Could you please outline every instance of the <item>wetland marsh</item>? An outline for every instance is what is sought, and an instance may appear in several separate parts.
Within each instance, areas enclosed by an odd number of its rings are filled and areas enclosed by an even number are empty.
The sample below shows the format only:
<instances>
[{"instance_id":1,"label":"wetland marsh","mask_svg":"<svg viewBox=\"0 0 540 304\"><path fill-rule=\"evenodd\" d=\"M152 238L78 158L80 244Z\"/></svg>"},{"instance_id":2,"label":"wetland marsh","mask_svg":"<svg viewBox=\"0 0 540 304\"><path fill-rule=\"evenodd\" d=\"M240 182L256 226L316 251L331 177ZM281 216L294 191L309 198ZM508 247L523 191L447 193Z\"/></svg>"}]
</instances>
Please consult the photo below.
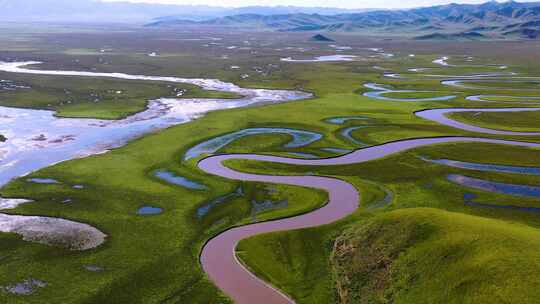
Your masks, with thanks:
<instances>
[{"instance_id":1,"label":"wetland marsh","mask_svg":"<svg viewBox=\"0 0 540 304\"><path fill-rule=\"evenodd\" d=\"M303 34L242 35L217 31L204 34L221 40L200 39L201 34L115 31L108 33L40 34L59 45L6 39L8 47L28 47L23 53L0 47L0 78L11 81L0 91L1 133L7 140L0 144L1 209L0 233L0 301L8 303L37 303L61 301L68 303L252 303L264 298L267 303L343 303L359 299L379 301L448 302L449 297L477 303L496 303L492 296L495 291L516 303L529 303L538 297L538 250L540 246L539 219L536 212L522 212L540 207L537 195L540 137L534 93L540 94L534 80L522 81L511 77L538 77L540 67L474 41L461 49L450 44L406 43L335 35L350 56L335 57L336 47L311 41ZM525 46L499 45L508 52L529 50L535 43ZM375 65L404 77L389 77ZM249 40L249 49L228 47L242 45ZM447 81L460 81L450 89ZM64 82L71 94L60 90Z\"/></svg>"}]
</instances>

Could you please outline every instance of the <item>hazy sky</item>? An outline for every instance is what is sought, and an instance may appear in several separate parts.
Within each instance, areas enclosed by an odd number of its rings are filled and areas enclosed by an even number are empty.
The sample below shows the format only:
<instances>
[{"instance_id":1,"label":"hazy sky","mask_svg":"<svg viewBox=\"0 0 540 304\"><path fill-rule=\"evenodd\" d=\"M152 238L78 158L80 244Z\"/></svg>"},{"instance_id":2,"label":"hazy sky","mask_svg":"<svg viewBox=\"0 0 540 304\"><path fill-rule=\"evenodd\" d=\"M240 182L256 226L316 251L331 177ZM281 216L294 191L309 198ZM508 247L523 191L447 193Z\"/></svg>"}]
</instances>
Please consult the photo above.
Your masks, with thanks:
<instances>
[{"instance_id":1,"label":"hazy sky","mask_svg":"<svg viewBox=\"0 0 540 304\"><path fill-rule=\"evenodd\" d=\"M301 6L318 6L331 7L354 8L399 8L410 7L429 6L454 2L461 3L468 3L472 4L485 2L488 0L401 0L388 0L384 1L378 0L126 0L132 2L160 3L177 4L200 5L225 6L232 6L236 7L241 6L262 5L267 6L288 5ZM125 0L103 0L106 1L127 1Z\"/></svg>"}]
</instances>

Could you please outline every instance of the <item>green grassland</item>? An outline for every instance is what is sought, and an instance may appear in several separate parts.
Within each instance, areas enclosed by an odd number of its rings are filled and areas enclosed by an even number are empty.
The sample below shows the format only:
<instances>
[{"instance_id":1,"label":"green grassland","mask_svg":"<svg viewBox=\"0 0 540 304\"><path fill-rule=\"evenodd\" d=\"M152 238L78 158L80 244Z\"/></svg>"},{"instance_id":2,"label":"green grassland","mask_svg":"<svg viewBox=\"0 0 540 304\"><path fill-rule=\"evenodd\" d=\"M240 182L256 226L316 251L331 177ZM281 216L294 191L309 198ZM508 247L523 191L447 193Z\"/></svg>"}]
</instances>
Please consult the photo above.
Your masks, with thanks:
<instances>
[{"instance_id":1,"label":"green grassland","mask_svg":"<svg viewBox=\"0 0 540 304\"><path fill-rule=\"evenodd\" d=\"M383 94L384 97L392 98L405 99L415 99L430 98L446 96L455 94L455 92L435 91L437 92L391 92Z\"/></svg>"},{"instance_id":2,"label":"green grassland","mask_svg":"<svg viewBox=\"0 0 540 304\"><path fill-rule=\"evenodd\" d=\"M454 303L505 303L509 299L514 303L533 303L539 293L533 286L538 283L534 274L538 272L538 233L537 229L498 220L428 208L408 208L367 216L358 215L334 225L303 231L283 232L255 237L242 242L239 247L239 256L267 279L278 282L301 303L433 303L437 302ZM337 285L336 290L327 288L332 282ZM530 281L524 281L522 277L532 277ZM336 231L344 231L337 236Z\"/></svg>"},{"instance_id":3,"label":"green grassland","mask_svg":"<svg viewBox=\"0 0 540 304\"><path fill-rule=\"evenodd\" d=\"M487 303L505 303L478 286L473 285L483 283L489 276L513 277L515 281L533 271L527 265L537 265L535 249L514 252L513 245L506 246L508 236L502 236L497 230L508 226L523 227L522 239L528 234L525 230L536 233L540 223L538 215L516 211L478 208L466 206L463 197L466 191L476 193L478 201L509 205L538 207L538 200L474 191L455 185L444 179L450 173L459 173L474 177L503 182L538 184L539 179L526 176L467 171L423 162L419 157L460 159L464 161L535 166L540 160L537 150L514 148L484 144L448 144L422 148L365 164L321 168L289 166L230 160L229 165L235 168L251 172L302 174L308 172L340 178L353 183L363 193L370 193L370 186L357 182L357 178L368 179L389 188L395 194L392 203L382 209L369 208L373 201L380 199L371 195L363 197L360 210L351 216L335 224L311 229L262 235L241 242L238 249L239 255L245 263L275 285L290 294L300 303L333 303L340 294L349 292L350 298L342 303L385 303L389 302L408 303L456 302ZM410 241L423 231L414 230L407 236L407 228L424 228L418 218L433 218L439 214L452 218L468 214L467 225L455 225L453 230L458 242L447 248L442 241L419 245ZM490 257L495 247L518 259L522 266L508 266L503 261L487 267L490 271L478 272L473 261L466 259L471 249L478 255ZM354 261L343 261L340 268L332 263L331 257L336 255L334 239L351 242L360 237L356 231L362 231L365 237L363 245L347 246ZM516 298L516 303L529 303L537 295L517 288L513 290L507 289L501 299L508 297ZM351 285L339 290L334 289L313 293L310 288L324 280L337 284L341 280L347 280ZM392 229L371 225L372 221L385 218L394 213L404 224L398 224ZM404 245L416 250L416 246L422 247L424 258L403 256ZM472 229L469 225L488 218L493 219L493 226ZM393 269L389 266L403 258L410 267L405 269ZM446 234L449 230L433 219L433 225L442 233ZM450 289L439 286L427 287L430 281L451 285ZM464 233L475 235L469 240L460 240ZM465 245L476 240L478 247L471 248ZM337 270L350 272L344 275L335 276ZM432 267L445 273L426 271ZM338 238L336 233L351 230ZM496 156L488 153L495 150L501 153ZM444 276L456 271L453 278ZM531 288L526 282L520 288ZM492 244L498 243L505 244L503 248ZM513 270L511 275L506 274L509 268ZM303 254L313 252L318 248L317 254ZM282 250L268 250L268 248L279 248ZM487 242L482 235L490 237ZM461 268L468 263L470 268ZM462 279L458 276L467 273ZM382 244L376 240L385 240Z\"/></svg>"},{"instance_id":4,"label":"green grassland","mask_svg":"<svg viewBox=\"0 0 540 304\"><path fill-rule=\"evenodd\" d=\"M494 96L490 96L482 99L489 101L509 102L511 102L527 103L528 102L533 103L538 102L539 97L534 97L529 99L523 98L518 97L520 96L510 96L500 97Z\"/></svg>"},{"instance_id":5,"label":"green grassland","mask_svg":"<svg viewBox=\"0 0 540 304\"><path fill-rule=\"evenodd\" d=\"M506 130L525 132L530 131L532 132L540 130L540 111L527 111L523 112L515 112L511 113L495 112L481 112L478 114L471 112L452 113L449 115L452 119L474 125L493 129Z\"/></svg>"},{"instance_id":6,"label":"green grassland","mask_svg":"<svg viewBox=\"0 0 540 304\"><path fill-rule=\"evenodd\" d=\"M531 291L533 285L537 283L534 274L539 271L537 263L530 263L538 258L538 231L532 228L515 225L503 225L500 220L486 219L432 209L416 208L393 211L373 218L360 225L354 226L346 230L337 239L332 252L332 267L338 279L340 301L347 303L432 303L436 302L455 303L504 303L509 299L514 303L532 303L538 295L537 291ZM523 282L522 277L534 276L529 282ZM493 252L493 247L497 247L497 253Z\"/></svg>"},{"instance_id":7,"label":"green grassland","mask_svg":"<svg viewBox=\"0 0 540 304\"><path fill-rule=\"evenodd\" d=\"M2 197L29 197L36 201L8 211L12 214L55 216L91 224L109 235L104 245L89 251L77 252L25 242L15 235L0 234L0 287L31 278L45 280L49 285L28 296L16 296L0 290L0 303L226 303L230 302L205 276L197 259L205 240L235 225L299 214L322 206L326 200L325 193L298 187L232 181L205 174L196 168L197 159L182 161L182 154L195 144L220 135L250 127L284 127L320 132L325 138L306 147L290 149L282 146L291 139L286 135L259 135L238 139L219 152L285 154L289 152L311 153L324 157L336 155L319 150L325 147L355 149L359 147L340 135L341 128L359 125L371 125L353 133L354 138L371 145L414 137L464 135L485 136L443 126L418 118L413 113L424 108L498 105L465 101L463 96L481 93L485 90L460 90L459 98L453 101L412 103L385 102L361 96L363 82L392 84L396 89L447 90L438 80L407 79L397 81L385 78L371 67L375 64L401 71L407 68L428 65L439 53L433 52L402 60L368 59L351 63L295 64L279 63L279 58L289 55L265 49L251 57L239 52L224 64L221 51L169 49L160 53L171 55L153 58L143 55L148 49L127 50L116 46L114 53L125 52L129 55L99 55L79 49L100 49L88 39L76 47L62 35L63 47L44 50L32 43L19 45L39 50L28 54L46 59L43 68L83 69L95 67L99 71L224 79L246 87L295 88L313 92L316 97L309 100L213 112L197 120L151 134L105 154L69 161L32 173L31 177L55 178L63 184L48 185L28 183L26 177L17 179L2 188ZM232 161L227 164L238 170L268 174L315 174L341 178L355 185L362 194L361 209L337 223L316 228L262 235L241 242L237 254L249 268L302 303L434 303L438 302L461 303L533 303L538 296L538 257L540 217L533 213L465 206L462 196L467 192L476 193L478 201L539 207L539 201L470 190L446 181L446 175L454 173L501 182L539 184L540 178L536 176L470 171L426 163L419 156L537 167L540 163L538 150L496 145L468 143L425 147L366 163L344 166L322 167L278 165L260 162ZM30 91L17 91L12 95L0 93L2 105L54 109L67 116L117 118L143 109L148 99L167 96L173 92L168 84L88 79L17 75L1 75L32 86ZM205 184L209 190L190 190L158 180L152 174L159 169L166 169ZM203 217L197 216L197 209L216 198L235 191L239 186L244 194L217 206ZM252 200L278 201L288 199L288 207L252 215ZM343 125L328 124L327 117L366 116L368 121L350 121ZM162 207L165 212L154 216L138 216L135 211L143 205ZM77 96L78 109L57 103L65 97L65 87ZM280 65L268 74L253 73L252 66ZM217 95L181 85L193 96L209 97ZM94 103L86 97L91 91L104 95L102 102ZM108 90L123 90L127 96L119 102ZM104 272L88 272L84 265L100 265ZM469 72L468 68L442 69L450 74ZM391 202L382 204L386 190L393 194ZM107 65L97 62L95 56L109 56ZM540 72L540 67L526 67L519 71ZM227 69L229 65L241 65L240 72ZM248 72L252 76L241 81L240 73ZM526 141L539 142L540 137L526 137ZM85 185L85 189L72 189L75 184ZM508 139L524 140L520 137L504 136ZM69 204L61 203L68 198L73 201Z\"/></svg>"},{"instance_id":8,"label":"green grassland","mask_svg":"<svg viewBox=\"0 0 540 304\"><path fill-rule=\"evenodd\" d=\"M540 89L540 83L536 82L528 81L515 81L511 82L499 81L481 82L469 81L462 81L462 84L469 86L476 86L481 87L492 88L497 90L499 89L510 88L524 90L536 90Z\"/></svg>"},{"instance_id":9,"label":"green grassland","mask_svg":"<svg viewBox=\"0 0 540 304\"><path fill-rule=\"evenodd\" d=\"M0 91L0 105L14 107L44 109L56 111L59 117L86 117L106 119L119 119L144 110L149 100L165 97L176 98L176 92L185 91L181 98L199 97L204 98L235 98L234 94L222 92L205 91L196 86L184 84L156 83L149 83L145 81L134 81L97 78L80 78L49 76L35 76L20 74L14 75L1 72L0 79L6 78L30 88L11 91Z\"/></svg>"}]
</instances>

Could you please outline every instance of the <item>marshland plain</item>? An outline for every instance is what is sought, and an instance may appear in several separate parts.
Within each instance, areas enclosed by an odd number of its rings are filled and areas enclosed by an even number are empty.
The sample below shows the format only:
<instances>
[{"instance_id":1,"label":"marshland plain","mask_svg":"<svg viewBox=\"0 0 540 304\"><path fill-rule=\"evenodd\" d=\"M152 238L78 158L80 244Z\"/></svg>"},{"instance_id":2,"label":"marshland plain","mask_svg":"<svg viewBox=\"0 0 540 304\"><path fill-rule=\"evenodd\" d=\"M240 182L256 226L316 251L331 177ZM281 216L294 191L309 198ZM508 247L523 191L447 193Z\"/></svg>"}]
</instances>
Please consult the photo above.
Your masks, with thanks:
<instances>
[{"instance_id":1,"label":"marshland plain","mask_svg":"<svg viewBox=\"0 0 540 304\"><path fill-rule=\"evenodd\" d=\"M539 133L539 111L484 112L480 109L540 107L540 46L539 42L477 41L408 41L341 34L329 35L335 42L310 42L311 34L293 33L228 32L215 29L191 31L121 27L108 28L75 26L19 31L13 25L0 27L0 62L39 61L29 69L213 79L236 84L242 88L292 90L310 92L313 97L285 102L260 102L239 108L215 110L174 125L146 132L105 153L69 160L15 178L0 189L1 197L33 200L1 212L10 215L51 217L87 224L107 235L103 243L91 249L74 251L67 240L53 242L24 240L18 233L0 233L0 302L13 303L232 303L231 295L217 287L214 279L205 272L200 257L206 243L230 228L305 214L326 206L329 198L325 191L279 183L234 180L207 173L198 167L199 161L215 154L260 154L302 159L331 158L382 144L420 138L460 136L540 143L540 134L489 134L456 128L414 115L421 110L440 108L475 108L479 111L450 113L447 117L464 124L497 130ZM540 192L540 176L525 171L540 167L540 148L482 142L456 142L422 146L364 162L341 165L284 164L234 158L223 163L236 171L266 175L319 176L339 179L354 186L360 195L357 209L338 221L323 226L258 235L241 241L235 253L246 268L299 303L533 303L540 295ZM228 91L204 90L193 84L111 78L29 74L1 71L0 103L2 107L55 111L58 118L117 120L145 111L149 101L164 98L183 100L213 99L224 102L242 97ZM184 157L196 145L246 129L260 130L233 139L207 153ZM292 62L282 58L305 60L332 55L353 55L352 61ZM369 82L391 90L381 95L396 101L367 97ZM8 119L0 129L5 138L3 150L20 134L9 134ZM520 173L489 169L490 165L522 168ZM312 136L296 145L293 129ZM444 85L441 81L462 79L466 87ZM157 172L167 172L178 181L156 177ZM464 168L455 162L477 164L477 169ZM16 292L17 283L31 290L27 293ZM452 160L451 166L427 160ZM470 100L469 96L488 95L484 100ZM436 63L445 55L447 65ZM57 181L32 183L32 179ZM454 96L444 100L435 100L442 96ZM481 182L467 184L470 178Z\"/></svg>"}]
</instances>

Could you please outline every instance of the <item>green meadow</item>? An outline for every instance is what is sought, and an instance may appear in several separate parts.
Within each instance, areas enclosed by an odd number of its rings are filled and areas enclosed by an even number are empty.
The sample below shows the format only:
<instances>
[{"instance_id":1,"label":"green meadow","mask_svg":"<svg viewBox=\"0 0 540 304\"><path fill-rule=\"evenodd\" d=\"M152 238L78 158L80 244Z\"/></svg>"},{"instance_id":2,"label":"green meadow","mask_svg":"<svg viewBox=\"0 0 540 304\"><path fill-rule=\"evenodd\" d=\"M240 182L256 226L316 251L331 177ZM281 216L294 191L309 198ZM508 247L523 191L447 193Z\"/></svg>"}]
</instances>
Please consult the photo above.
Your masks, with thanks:
<instances>
[{"instance_id":1,"label":"green meadow","mask_svg":"<svg viewBox=\"0 0 540 304\"><path fill-rule=\"evenodd\" d=\"M110 55L114 62L107 66L96 64L97 70L168 76L199 77L202 73L246 87L300 89L314 93L313 99L212 112L199 119L149 134L109 153L63 162L12 181L1 189L2 197L23 197L35 200L4 213L57 217L87 223L108 234L106 242L97 248L81 252L26 242L14 234L0 234L0 286L8 286L32 277L49 283L27 297L0 291L0 303L228 303L232 302L208 280L199 262L200 249L208 239L231 227L306 213L326 204L326 193L312 189L281 185L233 181L206 174L196 168L198 159L183 160L184 153L193 146L214 137L247 128L276 127L300 129L323 134L322 139L302 148L284 148L292 137L282 134L265 134L241 138L221 149L219 153L255 153L290 156L294 153L309 153L323 158L340 155L322 150L329 147L353 150L361 147L341 134L346 127L368 126L350 133L356 140L371 145L410 138L444 136L490 136L458 130L416 117L414 111L440 107L497 107L505 104L465 101L467 95L486 94L491 91L443 87L439 80L418 78L392 80L371 67L377 64L402 73L408 68L430 66L433 73L463 74L490 71L494 68L442 67L430 64L440 53L427 53L401 60L405 50L394 59L369 59L343 63L292 64L278 62L285 54L262 50L256 59L245 60L244 55L233 56L225 65L217 55L201 48L199 60L169 49L170 56L160 57L155 61L132 50L129 56ZM533 303L540 295L538 288L540 268L540 215L532 212L466 206L463 196L473 192L476 201L498 205L540 207L540 199L492 193L463 187L446 180L449 173L504 183L539 185L540 176L466 170L428 163L420 157L448 159L480 163L540 167L540 150L489 144L456 143L424 147L365 163L344 166L310 167L237 160L229 161L226 165L243 172L291 175L311 174L340 178L354 185L361 193L360 209L334 224L303 230L265 234L242 241L236 251L241 260L254 273L302 303ZM132 81L4 74L0 75L32 88L0 93L0 104L6 106L56 110L59 116L116 119L141 111L152 98L175 97L175 89L187 90L183 97L234 98L229 94L205 91L193 86ZM452 114L452 118L480 126L508 130L538 130L538 112L509 113ZM389 84L397 90L437 91L433 93L389 93L384 96L399 98L421 98L451 94L459 96L454 100L438 102L387 102L362 96L365 82ZM60 61L72 69L92 65L99 53L68 47L49 56L43 51L36 54L51 58L43 68L52 68ZM155 178L156 170L167 170L205 185L205 190L189 189ZM286 206L254 213L254 202L287 202ZM162 207L162 214L141 217L136 211L143 206ZM533 75L540 70L540 66L528 66L512 57L512 65ZM342 125L327 123L327 118L361 116L369 119L348 121ZM268 74L252 72L252 65L280 65ZM61 184L37 184L26 181L31 177L58 179ZM540 136L502 136L506 139L540 142ZM220 197L229 197L201 216L200 211ZM501 59L485 56L482 63L498 64ZM89 264L103 268L98 272L87 271ZM231 65L242 65L240 72L225 68ZM248 72L250 77L242 80L239 74ZM72 185L84 185L84 189L74 189ZM73 64L75 56L82 64Z\"/></svg>"},{"instance_id":2,"label":"green meadow","mask_svg":"<svg viewBox=\"0 0 540 304\"><path fill-rule=\"evenodd\" d=\"M483 127L494 129L525 132L534 132L540 130L540 111L525 111L521 112L508 113L500 112L481 112L478 114L471 112L453 113L448 115L453 119L470 124Z\"/></svg>"},{"instance_id":3,"label":"green meadow","mask_svg":"<svg viewBox=\"0 0 540 304\"><path fill-rule=\"evenodd\" d=\"M490 96L482 99L489 101L509 102L528 103L533 103L537 102L540 97L538 96L532 96L532 98L525 98L517 96L510 96L500 97L494 96Z\"/></svg>"},{"instance_id":4,"label":"green meadow","mask_svg":"<svg viewBox=\"0 0 540 304\"><path fill-rule=\"evenodd\" d=\"M162 97L176 98L178 93L183 98L199 97L206 98L235 98L234 94L224 92L206 91L196 86L184 84L158 83L154 82L121 80L98 78L46 76L40 76L20 74L15 75L0 72L0 78L7 78L27 88L13 91L0 91L0 105L14 107L43 109L55 111L59 117L87 118L114 119L120 119L135 113L145 110L149 100L157 99Z\"/></svg>"}]
</instances>

